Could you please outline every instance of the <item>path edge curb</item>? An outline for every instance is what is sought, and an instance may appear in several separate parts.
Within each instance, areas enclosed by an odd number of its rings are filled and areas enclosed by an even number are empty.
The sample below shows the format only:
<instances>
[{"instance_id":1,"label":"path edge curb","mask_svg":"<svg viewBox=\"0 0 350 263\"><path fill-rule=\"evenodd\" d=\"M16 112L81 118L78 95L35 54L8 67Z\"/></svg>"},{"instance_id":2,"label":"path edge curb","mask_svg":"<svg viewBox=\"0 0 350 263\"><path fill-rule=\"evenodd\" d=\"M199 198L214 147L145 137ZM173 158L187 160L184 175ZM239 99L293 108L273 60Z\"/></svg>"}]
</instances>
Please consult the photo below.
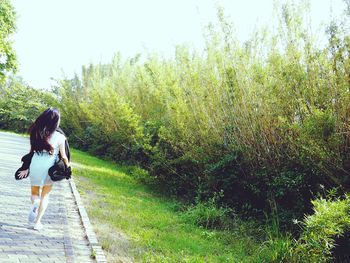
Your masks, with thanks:
<instances>
[{"instance_id":1,"label":"path edge curb","mask_svg":"<svg viewBox=\"0 0 350 263\"><path fill-rule=\"evenodd\" d=\"M105 263L108 261L107 260L101 246L99 245L98 240L90 222L89 218L84 206L83 206L79 192L78 192L74 181L72 177L68 181L75 200L83 227L88 241L92 252L95 256L94 260L95 259L97 263Z\"/></svg>"}]
</instances>

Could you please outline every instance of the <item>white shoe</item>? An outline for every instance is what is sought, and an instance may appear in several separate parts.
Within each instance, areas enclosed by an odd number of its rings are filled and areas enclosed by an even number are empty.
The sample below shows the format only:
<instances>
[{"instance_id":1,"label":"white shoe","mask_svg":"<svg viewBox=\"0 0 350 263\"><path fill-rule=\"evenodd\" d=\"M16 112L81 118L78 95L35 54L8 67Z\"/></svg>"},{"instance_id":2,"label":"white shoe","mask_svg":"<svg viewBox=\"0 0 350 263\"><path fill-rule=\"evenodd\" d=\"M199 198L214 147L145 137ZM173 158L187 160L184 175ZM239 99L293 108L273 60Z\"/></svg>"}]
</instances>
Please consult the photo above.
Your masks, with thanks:
<instances>
[{"instance_id":1,"label":"white shoe","mask_svg":"<svg viewBox=\"0 0 350 263\"><path fill-rule=\"evenodd\" d=\"M41 222L37 222L34 226L33 229L40 231L42 228L43 230L43 226Z\"/></svg>"},{"instance_id":2,"label":"white shoe","mask_svg":"<svg viewBox=\"0 0 350 263\"><path fill-rule=\"evenodd\" d=\"M38 206L39 208L40 199L39 201L35 200L33 205L30 211L28 218L28 223L30 224L34 223L34 221L36 217L38 212Z\"/></svg>"}]
</instances>

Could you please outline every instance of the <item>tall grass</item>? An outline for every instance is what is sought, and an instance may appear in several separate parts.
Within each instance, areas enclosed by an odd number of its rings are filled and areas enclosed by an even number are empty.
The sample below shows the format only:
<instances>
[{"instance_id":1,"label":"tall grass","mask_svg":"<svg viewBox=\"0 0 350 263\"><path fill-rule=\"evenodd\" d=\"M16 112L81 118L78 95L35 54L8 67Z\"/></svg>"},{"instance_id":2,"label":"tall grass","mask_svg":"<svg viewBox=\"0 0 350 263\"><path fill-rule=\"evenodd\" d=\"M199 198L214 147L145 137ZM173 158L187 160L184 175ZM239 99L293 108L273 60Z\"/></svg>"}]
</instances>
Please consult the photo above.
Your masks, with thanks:
<instances>
[{"instance_id":1,"label":"tall grass","mask_svg":"<svg viewBox=\"0 0 350 263\"><path fill-rule=\"evenodd\" d=\"M61 81L56 90L63 114L63 126L78 147L117 161L136 162L147 168L156 179L165 186L168 192L191 199L200 198L204 201L212 198L214 193L224 192L218 203L235 207L239 212L268 210L270 201L276 201L287 220L296 216L300 216L311 207L309 201L321 182L325 186L346 185L350 166L349 160L350 62L349 56L350 42L344 23L333 22L327 29L328 43L325 47L318 46L303 19L308 14L305 2L287 2L278 9L276 16L279 20L279 25L275 31L263 30L257 32L249 41L242 43L235 38L232 27L223 10L218 8L218 24L209 26L205 29L206 47L204 52L194 51L185 46L177 46L174 59L166 59L151 53L144 61L138 56L124 60L118 53L109 64L90 65L82 68L82 78L66 79Z\"/></svg>"}]
</instances>

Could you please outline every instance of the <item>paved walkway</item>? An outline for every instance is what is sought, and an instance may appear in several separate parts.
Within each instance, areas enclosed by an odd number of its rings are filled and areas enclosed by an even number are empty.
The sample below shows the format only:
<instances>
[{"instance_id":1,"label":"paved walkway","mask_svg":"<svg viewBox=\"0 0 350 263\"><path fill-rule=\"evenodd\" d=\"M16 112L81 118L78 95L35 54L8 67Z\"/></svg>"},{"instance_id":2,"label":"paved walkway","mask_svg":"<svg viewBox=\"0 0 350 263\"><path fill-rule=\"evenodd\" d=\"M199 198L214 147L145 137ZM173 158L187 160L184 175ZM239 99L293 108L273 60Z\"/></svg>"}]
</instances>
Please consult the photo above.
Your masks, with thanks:
<instances>
[{"instance_id":1,"label":"paved walkway","mask_svg":"<svg viewBox=\"0 0 350 263\"><path fill-rule=\"evenodd\" d=\"M44 227L40 232L30 228L27 223L28 214L31 205L30 198L30 183L28 178L17 182L14 178L14 173L21 165L20 157L29 151L29 140L23 137L11 134L0 132L0 198L1 202L0 211L0 262L69 262L96 262L90 257L91 251L90 246L85 234L73 195L68 181L66 180L55 183L51 192L49 205L42 219Z\"/></svg>"}]
</instances>

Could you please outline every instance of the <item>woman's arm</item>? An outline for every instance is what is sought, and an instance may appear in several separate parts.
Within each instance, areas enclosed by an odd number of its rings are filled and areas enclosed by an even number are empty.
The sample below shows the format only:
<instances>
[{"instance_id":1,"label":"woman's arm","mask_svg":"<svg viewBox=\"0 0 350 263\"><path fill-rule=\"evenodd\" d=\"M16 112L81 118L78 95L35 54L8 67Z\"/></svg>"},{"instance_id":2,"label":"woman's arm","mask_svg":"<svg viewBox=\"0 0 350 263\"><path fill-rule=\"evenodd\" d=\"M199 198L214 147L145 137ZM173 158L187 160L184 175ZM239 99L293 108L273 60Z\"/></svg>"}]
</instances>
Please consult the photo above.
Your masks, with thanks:
<instances>
[{"instance_id":1,"label":"woman's arm","mask_svg":"<svg viewBox=\"0 0 350 263\"><path fill-rule=\"evenodd\" d=\"M68 168L70 166L69 161L66 154L65 147L65 143L63 143L59 145L59 149L61 156L61 157L65 163Z\"/></svg>"}]
</instances>

